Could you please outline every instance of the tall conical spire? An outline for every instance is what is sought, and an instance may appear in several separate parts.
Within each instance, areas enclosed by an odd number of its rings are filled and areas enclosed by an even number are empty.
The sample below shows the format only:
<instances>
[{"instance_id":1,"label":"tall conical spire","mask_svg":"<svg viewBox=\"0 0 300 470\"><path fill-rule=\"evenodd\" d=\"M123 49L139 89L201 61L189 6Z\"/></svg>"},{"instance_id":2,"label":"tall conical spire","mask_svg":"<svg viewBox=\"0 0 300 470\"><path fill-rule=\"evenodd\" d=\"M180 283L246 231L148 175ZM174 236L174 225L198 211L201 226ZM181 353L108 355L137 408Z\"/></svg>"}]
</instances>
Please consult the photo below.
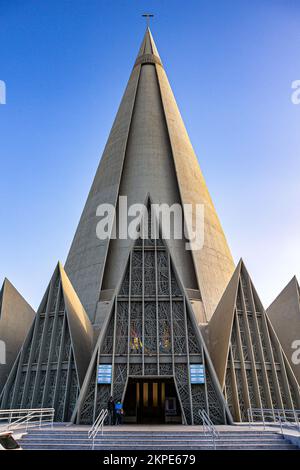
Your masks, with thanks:
<instances>
[{"instance_id":1,"label":"tall conical spire","mask_svg":"<svg viewBox=\"0 0 300 470\"><path fill-rule=\"evenodd\" d=\"M100 204L109 203L117 207L119 195L126 195L128 199L128 206L135 203L143 203L149 193L154 203L181 204L203 204L205 213L205 235L204 246L202 250L191 252L185 249L185 240L172 239L168 242L171 254L193 306L198 322L206 322L211 316L234 270L234 264L221 226L209 194L195 154L180 114L150 30L147 28L99 166L68 256L65 268L75 289L92 321L101 326L108 313L108 303L124 269L131 247L131 240L99 240L96 236L96 226L99 219L96 215L96 209ZM193 220L193 231L196 228Z\"/></svg>"},{"instance_id":2,"label":"tall conical spire","mask_svg":"<svg viewBox=\"0 0 300 470\"><path fill-rule=\"evenodd\" d=\"M151 28L147 27L146 30L143 40L138 53L137 59L146 54L152 54L158 58L160 61L160 57L156 46L150 29Z\"/></svg>"}]
</instances>

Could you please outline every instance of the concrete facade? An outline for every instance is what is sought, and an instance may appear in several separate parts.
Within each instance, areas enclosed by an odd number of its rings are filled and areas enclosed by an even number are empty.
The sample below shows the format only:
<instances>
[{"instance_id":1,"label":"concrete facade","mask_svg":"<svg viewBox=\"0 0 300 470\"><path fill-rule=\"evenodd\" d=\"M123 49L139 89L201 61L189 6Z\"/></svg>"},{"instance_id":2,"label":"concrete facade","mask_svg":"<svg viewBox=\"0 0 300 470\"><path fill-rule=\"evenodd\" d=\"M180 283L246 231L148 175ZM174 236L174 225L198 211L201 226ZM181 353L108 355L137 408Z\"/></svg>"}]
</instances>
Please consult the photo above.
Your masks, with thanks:
<instances>
[{"instance_id":1,"label":"concrete facade","mask_svg":"<svg viewBox=\"0 0 300 470\"><path fill-rule=\"evenodd\" d=\"M199 411L203 408L207 410L212 421L216 424L232 423L232 418L221 390L212 362L189 300L185 292L182 280L170 253L167 242L160 238L152 239L150 235L144 239L138 238L131 249L126 268L114 293L107 317L99 335L87 373L71 421L82 424L93 423L102 409L106 408L110 395L125 404L128 396L128 384L133 378L138 381L147 381L150 377L156 381L164 381L168 377L173 381L178 401L177 416L178 422L190 425L202 423ZM142 416L137 410L141 404L140 392L134 401L134 408L127 407L125 418L136 424ZM97 381L99 365L111 365L111 381L103 383ZM191 367L196 364L203 366L205 381L193 382L191 378ZM160 407L158 403L150 409L152 416Z\"/></svg>"}]
</instances>

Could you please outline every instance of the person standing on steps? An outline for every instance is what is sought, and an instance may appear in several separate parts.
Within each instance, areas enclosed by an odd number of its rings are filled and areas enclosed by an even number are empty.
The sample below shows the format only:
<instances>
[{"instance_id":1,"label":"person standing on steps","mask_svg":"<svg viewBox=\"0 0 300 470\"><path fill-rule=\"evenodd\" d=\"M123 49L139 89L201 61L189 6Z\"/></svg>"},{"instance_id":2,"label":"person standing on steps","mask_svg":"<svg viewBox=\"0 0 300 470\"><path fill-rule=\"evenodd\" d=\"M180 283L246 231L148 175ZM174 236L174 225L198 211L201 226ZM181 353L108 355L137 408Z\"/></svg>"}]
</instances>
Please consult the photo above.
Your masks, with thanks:
<instances>
[{"instance_id":1,"label":"person standing on steps","mask_svg":"<svg viewBox=\"0 0 300 470\"><path fill-rule=\"evenodd\" d=\"M108 411L108 417L109 425L111 425L111 426L115 424L115 402L113 396L110 396L109 400L108 401L107 407Z\"/></svg>"},{"instance_id":2,"label":"person standing on steps","mask_svg":"<svg viewBox=\"0 0 300 470\"><path fill-rule=\"evenodd\" d=\"M123 424L123 406L121 401L119 399L115 405L116 419L116 425L119 425Z\"/></svg>"}]
</instances>

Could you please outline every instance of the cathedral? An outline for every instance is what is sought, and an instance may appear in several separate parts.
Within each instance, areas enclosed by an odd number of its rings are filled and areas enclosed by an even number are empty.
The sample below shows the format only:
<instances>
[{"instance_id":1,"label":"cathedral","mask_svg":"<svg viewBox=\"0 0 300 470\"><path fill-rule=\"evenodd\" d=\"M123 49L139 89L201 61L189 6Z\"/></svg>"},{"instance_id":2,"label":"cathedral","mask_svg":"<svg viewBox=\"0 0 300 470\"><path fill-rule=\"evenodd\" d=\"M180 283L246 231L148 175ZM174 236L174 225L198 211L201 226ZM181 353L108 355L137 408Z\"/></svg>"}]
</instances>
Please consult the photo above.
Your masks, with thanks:
<instances>
[{"instance_id":1,"label":"cathedral","mask_svg":"<svg viewBox=\"0 0 300 470\"><path fill-rule=\"evenodd\" d=\"M292 344L300 338L300 289L295 277L266 311L242 259L235 265L227 241L193 149L150 29L147 28L96 173L64 266L58 261L37 312L33 311L8 280L4 281L0 296L0 339L5 340L8 360L5 366L0 363L0 405L2 409L55 408L55 421L92 424L111 397L123 403L125 423L141 424L201 424L200 410L205 410L214 424L229 424L248 420L249 410L257 408L287 410L300 409L300 367L292 358ZM182 208L182 225L188 226L188 216L183 207L200 205L204 208L203 225L203 243L201 249L187 249L188 235L164 237L165 228L161 220L153 221L152 205ZM119 226L121 199L126 198L128 206L143 205L149 222L145 228L141 221L136 239L122 236L118 228L114 237L98 238L99 207L115 207L113 226ZM196 225L193 216L189 221L195 231Z\"/></svg>"}]
</instances>

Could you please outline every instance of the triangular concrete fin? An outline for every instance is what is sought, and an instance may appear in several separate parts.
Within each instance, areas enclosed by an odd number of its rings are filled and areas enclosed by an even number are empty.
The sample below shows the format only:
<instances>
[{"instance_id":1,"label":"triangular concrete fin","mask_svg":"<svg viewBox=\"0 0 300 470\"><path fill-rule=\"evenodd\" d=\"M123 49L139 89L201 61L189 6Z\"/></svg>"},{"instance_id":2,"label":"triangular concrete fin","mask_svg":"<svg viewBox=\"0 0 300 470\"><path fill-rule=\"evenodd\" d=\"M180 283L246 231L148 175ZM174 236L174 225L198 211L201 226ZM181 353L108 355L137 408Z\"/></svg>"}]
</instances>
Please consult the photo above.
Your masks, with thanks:
<instances>
[{"instance_id":1,"label":"triangular concrete fin","mask_svg":"<svg viewBox=\"0 0 300 470\"><path fill-rule=\"evenodd\" d=\"M201 420L198 413L200 409L206 409L215 423L231 422L231 417L227 407L203 338L196 322L192 308L179 275L171 258L167 245L161 238L153 239L149 235L146 239L138 238L130 252L126 268L115 291L109 314L99 336L72 419L82 423L92 423L102 408L106 408L109 397L112 393L116 400L123 399L126 413L126 390L129 377L133 376L142 380L144 376L158 377L160 381L165 377L172 377L180 405L182 421L187 424L199 423ZM98 365L112 368L112 383L97 385ZM203 384L194 384L190 375L191 364L202 365L205 379Z\"/></svg>"},{"instance_id":2,"label":"triangular concrete fin","mask_svg":"<svg viewBox=\"0 0 300 470\"><path fill-rule=\"evenodd\" d=\"M232 310L232 300L227 302L229 311L226 312L226 305L223 301L223 315L219 309L213 325L214 335L219 334L222 342L223 335L221 325L225 325L228 344L224 342L223 346L227 359L227 364L217 358L222 367L216 366L220 381L224 389L224 394L235 421L248 421L248 410L255 408L297 409L300 404L299 386L278 339L255 288L243 261L241 260L238 267L238 281L236 278L234 284L238 283L236 294L232 291L231 298L235 297L235 304ZM231 334L228 340L228 328L227 322L231 324ZM229 353L225 350L229 346ZM230 321L233 312L233 320Z\"/></svg>"},{"instance_id":3,"label":"triangular concrete fin","mask_svg":"<svg viewBox=\"0 0 300 470\"><path fill-rule=\"evenodd\" d=\"M230 281L208 325L207 332L208 347L222 390L224 387L230 341L235 310L236 300L239 282L240 273L242 264L242 260L240 260Z\"/></svg>"},{"instance_id":4,"label":"triangular concrete fin","mask_svg":"<svg viewBox=\"0 0 300 470\"><path fill-rule=\"evenodd\" d=\"M299 284L296 276L293 276L292 278L277 296L270 305L267 309L267 312L275 303L284 301L287 298L291 298L292 301L295 301L295 297L296 298L299 291Z\"/></svg>"},{"instance_id":5,"label":"triangular concrete fin","mask_svg":"<svg viewBox=\"0 0 300 470\"><path fill-rule=\"evenodd\" d=\"M73 348L75 360L79 377L80 385L82 384L89 364L93 345L93 329L89 319L61 263L59 263L59 267L66 310L68 317L68 322L72 339Z\"/></svg>"},{"instance_id":6,"label":"triangular concrete fin","mask_svg":"<svg viewBox=\"0 0 300 470\"><path fill-rule=\"evenodd\" d=\"M300 366L299 362L300 354L296 352L300 347L300 311L299 284L295 275L268 308L267 311L270 321L282 346L291 367L299 383L300 383Z\"/></svg>"},{"instance_id":7,"label":"triangular concrete fin","mask_svg":"<svg viewBox=\"0 0 300 470\"><path fill-rule=\"evenodd\" d=\"M17 290L10 281L6 278L3 283L0 294L0 339L3 346L1 352L6 356L0 359L0 393L7 379L9 373L17 357L19 351L27 335L34 318L35 314L33 309Z\"/></svg>"},{"instance_id":8,"label":"triangular concrete fin","mask_svg":"<svg viewBox=\"0 0 300 470\"><path fill-rule=\"evenodd\" d=\"M26 338L4 387L1 399L1 408L27 408L54 407L56 421L66 421L70 419L85 372L84 368L88 365L90 359L93 339L93 331L87 316L67 277L62 266L59 262L55 269L36 315L32 326Z\"/></svg>"},{"instance_id":9,"label":"triangular concrete fin","mask_svg":"<svg viewBox=\"0 0 300 470\"><path fill-rule=\"evenodd\" d=\"M10 281L6 277L3 282L0 294L0 303L1 309L0 318L10 314L9 307L10 307L19 303L24 309L26 306L26 310L30 312L32 318L35 314L34 310L24 298ZM19 307L17 314L21 313Z\"/></svg>"}]
</instances>

